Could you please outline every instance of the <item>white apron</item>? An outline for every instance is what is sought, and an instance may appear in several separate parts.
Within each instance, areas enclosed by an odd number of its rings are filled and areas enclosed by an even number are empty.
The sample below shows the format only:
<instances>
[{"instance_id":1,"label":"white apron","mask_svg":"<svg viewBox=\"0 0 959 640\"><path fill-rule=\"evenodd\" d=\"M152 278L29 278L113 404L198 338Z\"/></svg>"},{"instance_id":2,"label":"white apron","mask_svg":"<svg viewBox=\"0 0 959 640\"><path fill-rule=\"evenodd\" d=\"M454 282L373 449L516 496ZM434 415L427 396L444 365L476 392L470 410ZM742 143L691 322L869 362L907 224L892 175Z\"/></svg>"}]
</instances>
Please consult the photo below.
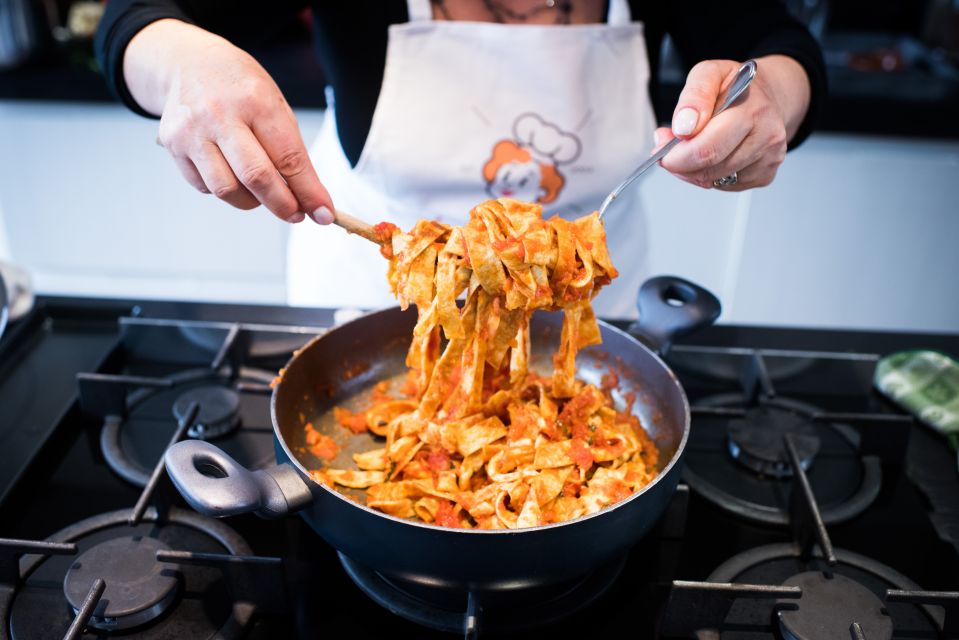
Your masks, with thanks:
<instances>
[{"instance_id":1,"label":"white apron","mask_svg":"<svg viewBox=\"0 0 959 640\"><path fill-rule=\"evenodd\" d=\"M613 187L649 154L655 123L648 93L649 68L641 23L630 22L627 0L610 0L608 24L526 25L431 20L430 0L409 0L410 22L390 26L384 78L368 137L356 167L352 169L340 145L335 122L335 97L328 90L329 108L311 156L337 207L372 223L387 220L407 231L421 217L462 225L473 206L488 198L504 196L543 203L545 215L556 213L572 218L595 210ZM368 242L333 227L319 227L308 220L291 228L287 269L288 299L292 305L373 309L395 304L385 278L386 262ZM645 222L637 197L626 196L609 211L605 221L612 258L621 275L596 298L597 313L609 317L633 316L645 253Z\"/></svg>"}]
</instances>

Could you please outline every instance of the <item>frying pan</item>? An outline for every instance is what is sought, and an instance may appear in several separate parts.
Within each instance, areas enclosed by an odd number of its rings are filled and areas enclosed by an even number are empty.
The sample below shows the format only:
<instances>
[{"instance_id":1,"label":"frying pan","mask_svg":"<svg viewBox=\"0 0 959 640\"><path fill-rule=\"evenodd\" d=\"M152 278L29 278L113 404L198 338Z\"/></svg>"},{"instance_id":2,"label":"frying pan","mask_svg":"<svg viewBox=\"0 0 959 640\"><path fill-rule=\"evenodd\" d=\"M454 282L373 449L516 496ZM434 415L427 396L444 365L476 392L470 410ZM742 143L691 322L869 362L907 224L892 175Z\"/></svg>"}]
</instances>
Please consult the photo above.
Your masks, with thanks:
<instances>
[{"instance_id":1,"label":"frying pan","mask_svg":"<svg viewBox=\"0 0 959 640\"><path fill-rule=\"evenodd\" d=\"M477 592L510 590L573 579L621 558L660 517L676 488L689 428L689 403L676 377L653 350L667 348L673 338L714 322L720 311L719 302L710 292L680 278L664 276L648 280L639 291L640 320L626 332L600 321L602 344L579 352L576 375L597 384L602 374L612 369L619 375L621 393L637 392L634 410L660 450L659 473L653 481L627 499L591 515L562 523L512 530L451 529L387 515L310 479L307 470L319 465L305 452L304 421L344 444L344 459L359 448L328 414L377 382L405 372L405 357L416 319L415 310L387 309L358 318L317 337L292 357L274 391L271 402L277 466L249 472L209 442L193 440L173 444L164 457L170 478L191 506L203 514L218 517L250 512L273 519L296 511L317 533L349 559L394 580L430 589L441 587ZM531 325L533 367L548 367L559 342L562 314L535 313ZM363 450L378 447L367 434L361 434Z\"/></svg>"}]
</instances>

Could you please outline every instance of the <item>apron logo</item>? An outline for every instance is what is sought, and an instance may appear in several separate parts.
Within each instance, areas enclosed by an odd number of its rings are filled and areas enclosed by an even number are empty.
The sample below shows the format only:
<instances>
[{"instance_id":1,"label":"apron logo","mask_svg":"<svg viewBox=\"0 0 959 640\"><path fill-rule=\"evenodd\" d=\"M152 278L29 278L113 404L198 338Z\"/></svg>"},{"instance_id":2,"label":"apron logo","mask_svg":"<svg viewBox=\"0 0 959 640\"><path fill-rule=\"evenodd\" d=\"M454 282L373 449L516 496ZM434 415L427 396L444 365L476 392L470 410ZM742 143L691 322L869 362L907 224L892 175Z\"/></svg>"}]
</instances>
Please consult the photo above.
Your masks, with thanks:
<instances>
[{"instance_id":1,"label":"apron logo","mask_svg":"<svg viewBox=\"0 0 959 640\"><path fill-rule=\"evenodd\" d=\"M526 113L519 116L513 124L512 139L501 140L494 145L491 158L485 163L482 173L486 183L486 190L492 198L507 197L523 201L547 204L555 201L566 182L558 167L575 161L580 154L582 145L578 137L561 129L534 113Z\"/></svg>"}]
</instances>

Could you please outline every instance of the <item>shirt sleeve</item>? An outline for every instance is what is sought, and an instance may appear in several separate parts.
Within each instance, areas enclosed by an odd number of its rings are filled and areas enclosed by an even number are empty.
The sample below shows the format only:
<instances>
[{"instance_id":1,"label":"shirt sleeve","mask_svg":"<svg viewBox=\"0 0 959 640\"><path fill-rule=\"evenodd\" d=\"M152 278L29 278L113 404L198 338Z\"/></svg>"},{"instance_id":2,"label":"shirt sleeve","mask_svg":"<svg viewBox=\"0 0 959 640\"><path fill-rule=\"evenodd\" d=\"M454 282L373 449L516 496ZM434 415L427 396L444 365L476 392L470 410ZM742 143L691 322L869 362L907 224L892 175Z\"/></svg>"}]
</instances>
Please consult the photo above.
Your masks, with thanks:
<instances>
[{"instance_id":1,"label":"shirt sleeve","mask_svg":"<svg viewBox=\"0 0 959 640\"><path fill-rule=\"evenodd\" d=\"M789 143L789 149L797 147L810 134L822 108L827 90L825 65L819 45L803 25L790 16L783 4L777 0L741 0L722 2L711 0L672 0L660 4L665 5L663 18L666 30L671 36L684 63L690 67L701 60L712 59L742 60L776 54L786 55L796 60L806 72L811 88L809 109L802 123Z\"/></svg>"},{"instance_id":2,"label":"shirt sleeve","mask_svg":"<svg viewBox=\"0 0 959 640\"><path fill-rule=\"evenodd\" d=\"M95 38L95 53L111 92L136 113L149 117L154 117L139 106L130 94L123 77L123 58L127 45L140 30L155 21L170 18L197 25L239 44L243 41L251 41L270 32L308 4L307 0L273 0L266 2L259 0L109 0Z\"/></svg>"}]
</instances>

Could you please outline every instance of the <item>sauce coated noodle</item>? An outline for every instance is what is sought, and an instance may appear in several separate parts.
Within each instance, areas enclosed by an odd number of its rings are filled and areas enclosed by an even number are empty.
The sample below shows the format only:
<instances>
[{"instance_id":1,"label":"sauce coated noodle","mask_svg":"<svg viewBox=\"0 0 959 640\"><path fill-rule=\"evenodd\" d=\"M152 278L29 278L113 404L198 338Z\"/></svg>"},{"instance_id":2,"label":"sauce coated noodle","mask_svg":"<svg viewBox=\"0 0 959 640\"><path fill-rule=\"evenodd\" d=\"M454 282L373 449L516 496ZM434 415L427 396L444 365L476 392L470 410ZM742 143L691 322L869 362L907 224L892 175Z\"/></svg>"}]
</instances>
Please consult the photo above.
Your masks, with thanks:
<instances>
[{"instance_id":1,"label":"sauce coated noodle","mask_svg":"<svg viewBox=\"0 0 959 640\"><path fill-rule=\"evenodd\" d=\"M608 255L604 230L595 212L571 222L558 217L543 221L540 206L507 199L490 200L472 209L468 224L459 228L421 219L408 234L384 223L376 228L386 242L383 253L390 260L388 280L401 306L417 305L418 319L406 360L409 370L402 397L392 397L385 386L376 388L371 407L358 413L337 409L337 421L354 432L365 429L385 439L385 446L353 456L356 469L321 468L311 472L316 482L366 490L367 506L392 515L449 527L522 528L563 521L595 512L634 493L653 479L658 451L629 406L617 412L610 395L616 379L609 375L600 387L575 379L576 351L600 342L600 332L590 302L600 288L617 275ZM530 348L529 319L536 309L563 310L564 323L550 378L529 370Z\"/></svg>"}]
</instances>

